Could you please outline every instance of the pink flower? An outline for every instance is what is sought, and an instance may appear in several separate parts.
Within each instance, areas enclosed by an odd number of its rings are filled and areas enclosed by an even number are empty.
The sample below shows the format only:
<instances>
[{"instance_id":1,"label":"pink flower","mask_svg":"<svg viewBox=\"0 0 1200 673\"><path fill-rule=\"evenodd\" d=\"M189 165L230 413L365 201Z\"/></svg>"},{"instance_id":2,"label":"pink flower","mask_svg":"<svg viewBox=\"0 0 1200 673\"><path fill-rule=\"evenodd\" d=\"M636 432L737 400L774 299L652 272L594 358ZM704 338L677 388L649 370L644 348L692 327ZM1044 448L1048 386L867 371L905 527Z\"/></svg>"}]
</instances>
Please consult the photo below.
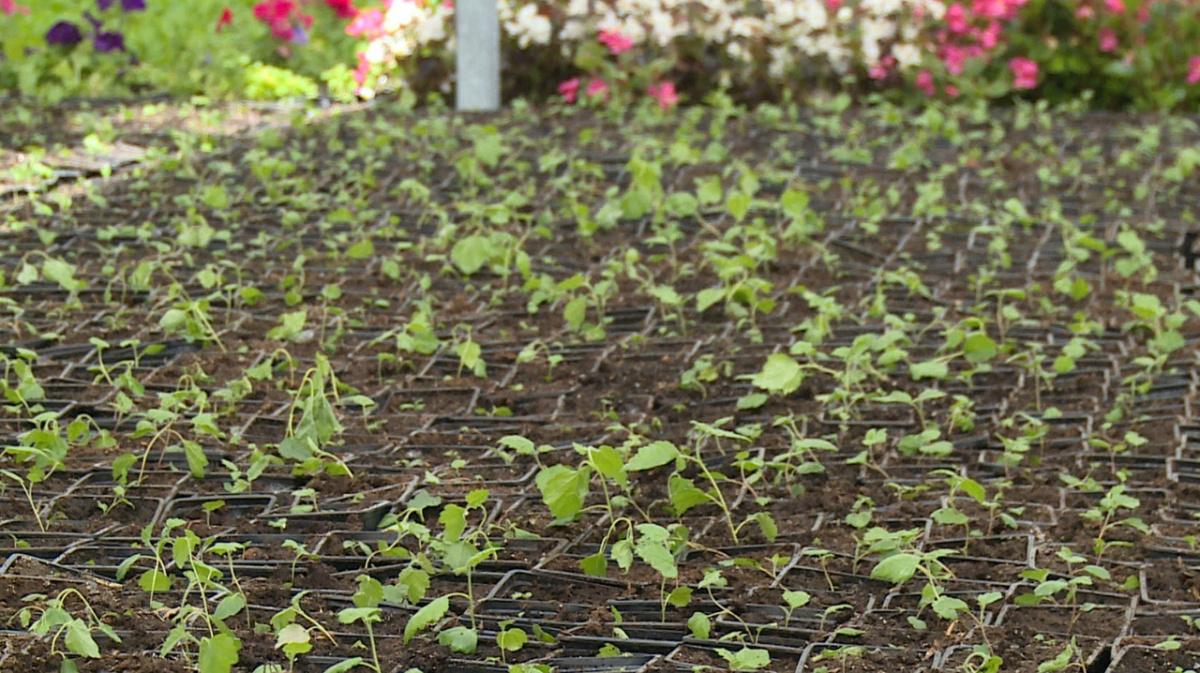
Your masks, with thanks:
<instances>
[{"instance_id":1,"label":"pink flower","mask_svg":"<svg viewBox=\"0 0 1200 673\"><path fill-rule=\"evenodd\" d=\"M1036 88L1038 77L1038 64L1030 59L1023 57L1013 57L1008 64L1009 68L1013 75L1014 79L1013 88L1019 90Z\"/></svg>"},{"instance_id":2,"label":"pink flower","mask_svg":"<svg viewBox=\"0 0 1200 673\"><path fill-rule=\"evenodd\" d=\"M961 75L964 69L965 62L968 56L967 50L961 47L954 45L944 45L941 57L949 72L954 75Z\"/></svg>"},{"instance_id":3,"label":"pink flower","mask_svg":"<svg viewBox=\"0 0 1200 673\"><path fill-rule=\"evenodd\" d=\"M1112 29L1106 27L1100 30L1098 37L1099 41L1099 48L1101 52L1107 53L1115 51L1118 46L1118 39L1115 33Z\"/></svg>"},{"instance_id":4,"label":"pink flower","mask_svg":"<svg viewBox=\"0 0 1200 673\"><path fill-rule=\"evenodd\" d=\"M1095 15L1094 9L1089 5L1084 4L1079 6L1076 10L1075 14L1077 19L1084 20L1093 18Z\"/></svg>"},{"instance_id":5,"label":"pink flower","mask_svg":"<svg viewBox=\"0 0 1200 673\"><path fill-rule=\"evenodd\" d=\"M362 36L369 40L374 40L382 36L383 32L384 14L379 8L368 9L357 13L354 18L347 26L345 30L349 36Z\"/></svg>"},{"instance_id":6,"label":"pink flower","mask_svg":"<svg viewBox=\"0 0 1200 673\"><path fill-rule=\"evenodd\" d=\"M868 74L872 79L879 80L885 79L889 73L891 68L895 63L895 58L889 54L881 59L879 63L873 66L868 70Z\"/></svg>"},{"instance_id":7,"label":"pink flower","mask_svg":"<svg viewBox=\"0 0 1200 673\"><path fill-rule=\"evenodd\" d=\"M979 33L977 37L981 46L985 49L989 50L993 48L998 44L1001 32L1001 25L996 21L991 21L985 30Z\"/></svg>"},{"instance_id":8,"label":"pink flower","mask_svg":"<svg viewBox=\"0 0 1200 673\"><path fill-rule=\"evenodd\" d=\"M28 15L31 12L29 7L16 4L15 0L0 0L0 13L10 16L19 13Z\"/></svg>"},{"instance_id":9,"label":"pink flower","mask_svg":"<svg viewBox=\"0 0 1200 673\"><path fill-rule=\"evenodd\" d=\"M827 10L830 12L836 12L841 6L844 2L844 0L826 0Z\"/></svg>"},{"instance_id":10,"label":"pink flower","mask_svg":"<svg viewBox=\"0 0 1200 673\"><path fill-rule=\"evenodd\" d=\"M603 100L608 100L609 85L601 79L593 78L588 83L585 92L589 97L599 97Z\"/></svg>"},{"instance_id":11,"label":"pink flower","mask_svg":"<svg viewBox=\"0 0 1200 673\"><path fill-rule=\"evenodd\" d=\"M957 98L960 92L957 86L951 85L946 85L944 89L946 95L950 98Z\"/></svg>"},{"instance_id":12,"label":"pink flower","mask_svg":"<svg viewBox=\"0 0 1200 673\"><path fill-rule=\"evenodd\" d=\"M668 81L659 84L647 86L646 93L658 100L659 107L665 110L677 105L679 99L673 82Z\"/></svg>"},{"instance_id":13,"label":"pink flower","mask_svg":"<svg viewBox=\"0 0 1200 673\"><path fill-rule=\"evenodd\" d=\"M633 42L630 38L623 36L620 32L615 30L604 29L599 31L598 40L608 48L611 54L616 55L629 51L633 46Z\"/></svg>"},{"instance_id":14,"label":"pink flower","mask_svg":"<svg viewBox=\"0 0 1200 673\"><path fill-rule=\"evenodd\" d=\"M1139 9L1137 15L1137 19L1139 23L1144 23L1148 22L1150 18L1150 14L1149 9L1147 5L1142 5Z\"/></svg>"},{"instance_id":15,"label":"pink flower","mask_svg":"<svg viewBox=\"0 0 1200 673\"><path fill-rule=\"evenodd\" d=\"M936 93L936 88L933 82L932 73L928 70L922 70L917 76L915 80L915 86L920 90L928 97L933 97Z\"/></svg>"},{"instance_id":16,"label":"pink flower","mask_svg":"<svg viewBox=\"0 0 1200 673\"><path fill-rule=\"evenodd\" d=\"M1006 0L975 0L972 9L974 14L991 19L1010 19L1015 18L1016 11L1020 4Z\"/></svg>"},{"instance_id":17,"label":"pink flower","mask_svg":"<svg viewBox=\"0 0 1200 673\"><path fill-rule=\"evenodd\" d=\"M1187 84L1194 85L1200 83L1200 55L1191 57L1189 61L1189 68L1186 80Z\"/></svg>"},{"instance_id":18,"label":"pink flower","mask_svg":"<svg viewBox=\"0 0 1200 673\"><path fill-rule=\"evenodd\" d=\"M945 16L945 20L950 31L956 34L962 34L967 32L970 27L967 21L965 8L960 3L955 3L946 10Z\"/></svg>"},{"instance_id":19,"label":"pink flower","mask_svg":"<svg viewBox=\"0 0 1200 673\"><path fill-rule=\"evenodd\" d=\"M1105 5L1109 11L1115 14L1124 14L1126 10L1123 0L1105 0Z\"/></svg>"},{"instance_id":20,"label":"pink flower","mask_svg":"<svg viewBox=\"0 0 1200 673\"><path fill-rule=\"evenodd\" d=\"M567 80L559 84L557 88L558 93L565 99L567 103L575 103L577 99L579 89L581 85L581 79L576 77Z\"/></svg>"},{"instance_id":21,"label":"pink flower","mask_svg":"<svg viewBox=\"0 0 1200 673\"><path fill-rule=\"evenodd\" d=\"M359 87L363 87L371 68L371 63L367 60L365 51L359 51L356 55L358 60L358 64L352 76Z\"/></svg>"}]
</instances>

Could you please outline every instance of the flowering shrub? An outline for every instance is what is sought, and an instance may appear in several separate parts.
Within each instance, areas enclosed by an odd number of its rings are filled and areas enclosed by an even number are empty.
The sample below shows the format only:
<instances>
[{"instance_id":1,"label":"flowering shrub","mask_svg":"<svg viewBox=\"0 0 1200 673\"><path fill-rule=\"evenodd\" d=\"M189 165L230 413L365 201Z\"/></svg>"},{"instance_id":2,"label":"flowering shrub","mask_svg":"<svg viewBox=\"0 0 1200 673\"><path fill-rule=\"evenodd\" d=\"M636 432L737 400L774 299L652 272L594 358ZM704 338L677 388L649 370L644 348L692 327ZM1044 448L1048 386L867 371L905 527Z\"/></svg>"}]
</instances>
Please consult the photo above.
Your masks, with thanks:
<instances>
[{"instance_id":1,"label":"flowering shrub","mask_svg":"<svg viewBox=\"0 0 1200 673\"><path fill-rule=\"evenodd\" d=\"M1091 91L1102 106L1134 105L1169 108L1200 101L1200 3L1181 0L730 0L500 0L507 77L538 81L528 70L562 74L548 88L570 104L620 96L613 91L643 92L670 106L682 91L699 95L717 86L731 86L754 99L848 84L897 96L933 97L1035 95L1064 100ZM423 57L449 57L451 4L416 0L387 0L361 11L350 26L351 33L367 41L354 75L361 94L370 96L381 82L412 79ZM575 68L564 71L560 64L565 56Z\"/></svg>"},{"instance_id":2,"label":"flowering shrub","mask_svg":"<svg viewBox=\"0 0 1200 673\"><path fill-rule=\"evenodd\" d=\"M840 87L881 92L894 98L1038 96L1060 101L1090 92L1098 106L1191 107L1200 102L1200 3L1188 0L498 0L503 31L504 85L511 94L554 96L570 104L625 104L639 98L669 109L683 97L696 99L725 86L744 98L760 99ZM26 0L0 0L0 87L53 97L150 89L268 97L313 94L319 77L333 93L373 96L381 86L451 90L454 0Z\"/></svg>"},{"instance_id":3,"label":"flowering shrub","mask_svg":"<svg viewBox=\"0 0 1200 673\"><path fill-rule=\"evenodd\" d=\"M22 4L14 0L0 0L0 88L55 99L67 96L103 96L147 90L261 97L315 94L318 76L349 91L352 85L346 66L329 69L353 55L354 37L345 34L345 25L358 13L350 0L36 0Z\"/></svg>"}]
</instances>

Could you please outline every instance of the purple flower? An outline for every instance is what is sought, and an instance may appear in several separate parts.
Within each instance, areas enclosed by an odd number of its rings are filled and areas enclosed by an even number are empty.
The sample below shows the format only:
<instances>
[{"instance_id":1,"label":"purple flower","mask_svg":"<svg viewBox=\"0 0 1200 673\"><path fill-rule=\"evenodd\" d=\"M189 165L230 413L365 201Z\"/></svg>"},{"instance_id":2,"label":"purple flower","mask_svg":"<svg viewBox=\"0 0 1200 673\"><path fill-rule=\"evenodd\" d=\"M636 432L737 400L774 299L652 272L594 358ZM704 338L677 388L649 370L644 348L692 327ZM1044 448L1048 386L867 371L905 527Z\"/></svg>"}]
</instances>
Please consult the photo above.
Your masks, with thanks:
<instances>
[{"instance_id":1,"label":"purple flower","mask_svg":"<svg viewBox=\"0 0 1200 673\"><path fill-rule=\"evenodd\" d=\"M114 32L97 32L93 41L95 51L102 53L114 51L125 51L124 39L122 33L113 31Z\"/></svg>"},{"instance_id":2,"label":"purple flower","mask_svg":"<svg viewBox=\"0 0 1200 673\"><path fill-rule=\"evenodd\" d=\"M146 5L145 0L121 0L121 8L126 12L142 11L146 9ZM115 0L97 0L97 5L100 11L106 11L112 6Z\"/></svg>"},{"instance_id":3,"label":"purple flower","mask_svg":"<svg viewBox=\"0 0 1200 673\"><path fill-rule=\"evenodd\" d=\"M308 36L303 27L298 24L293 27L292 36L289 41L295 44L307 44L309 40Z\"/></svg>"},{"instance_id":4,"label":"purple flower","mask_svg":"<svg viewBox=\"0 0 1200 673\"><path fill-rule=\"evenodd\" d=\"M52 26L47 32L45 38L48 45L60 45L73 46L79 43L84 39L81 31L77 25L68 21L60 21Z\"/></svg>"}]
</instances>

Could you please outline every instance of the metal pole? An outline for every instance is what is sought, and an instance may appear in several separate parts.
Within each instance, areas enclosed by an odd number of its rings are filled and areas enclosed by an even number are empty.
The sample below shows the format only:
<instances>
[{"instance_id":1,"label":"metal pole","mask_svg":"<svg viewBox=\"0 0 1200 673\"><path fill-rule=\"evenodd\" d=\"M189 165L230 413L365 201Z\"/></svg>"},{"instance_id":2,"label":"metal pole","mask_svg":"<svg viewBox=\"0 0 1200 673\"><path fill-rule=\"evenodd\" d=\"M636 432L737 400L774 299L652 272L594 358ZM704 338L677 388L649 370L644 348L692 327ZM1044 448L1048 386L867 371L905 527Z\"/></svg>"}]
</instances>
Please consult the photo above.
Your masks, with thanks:
<instances>
[{"instance_id":1,"label":"metal pole","mask_svg":"<svg viewBox=\"0 0 1200 673\"><path fill-rule=\"evenodd\" d=\"M456 19L457 43L457 64L456 109L460 111L494 111L500 107L500 27L496 0L456 0L454 8Z\"/></svg>"}]
</instances>

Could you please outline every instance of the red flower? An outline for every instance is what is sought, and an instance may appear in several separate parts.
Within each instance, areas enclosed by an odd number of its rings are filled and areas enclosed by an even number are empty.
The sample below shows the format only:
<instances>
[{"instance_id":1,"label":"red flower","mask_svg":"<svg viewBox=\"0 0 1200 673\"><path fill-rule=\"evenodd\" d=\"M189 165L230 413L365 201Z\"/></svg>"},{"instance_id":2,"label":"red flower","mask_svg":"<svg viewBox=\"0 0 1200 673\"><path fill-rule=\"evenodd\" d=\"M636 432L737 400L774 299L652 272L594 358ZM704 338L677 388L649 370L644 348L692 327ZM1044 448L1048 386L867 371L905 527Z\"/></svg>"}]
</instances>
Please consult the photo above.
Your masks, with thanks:
<instances>
[{"instance_id":1,"label":"red flower","mask_svg":"<svg viewBox=\"0 0 1200 673\"><path fill-rule=\"evenodd\" d=\"M216 25L216 32L220 33L224 27L233 24L233 12L229 7L225 7L222 11Z\"/></svg>"},{"instance_id":2,"label":"red flower","mask_svg":"<svg viewBox=\"0 0 1200 673\"><path fill-rule=\"evenodd\" d=\"M353 4L353 0L325 0L326 4L336 12L338 18L345 19L352 19L356 16L358 12L357 8Z\"/></svg>"},{"instance_id":3,"label":"red flower","mask_svg":"<svg viewBox=\"0 0 1200 673\"><path fill-rule=\"evenodd\" d=\"M265 0L254 6L253 11L255 17L269 26L273 36L281 40L304 42L306 38L304 28L312 28L313 16L301 13L293 0ZM293 25L293 19L297 21L303 28Z\"/></svg>"},{"instance_id":4,"label":"red flower","mask_svg":"<svg viewBox=\"0 0 1200 673\"><path fill-rule=\"evenodd\" d=\"M295 8L295 3L291 0L265 0L254 6L253 11L255 17L260 20L267 23L287 19Z\"/></svg>"}]
</instances>

